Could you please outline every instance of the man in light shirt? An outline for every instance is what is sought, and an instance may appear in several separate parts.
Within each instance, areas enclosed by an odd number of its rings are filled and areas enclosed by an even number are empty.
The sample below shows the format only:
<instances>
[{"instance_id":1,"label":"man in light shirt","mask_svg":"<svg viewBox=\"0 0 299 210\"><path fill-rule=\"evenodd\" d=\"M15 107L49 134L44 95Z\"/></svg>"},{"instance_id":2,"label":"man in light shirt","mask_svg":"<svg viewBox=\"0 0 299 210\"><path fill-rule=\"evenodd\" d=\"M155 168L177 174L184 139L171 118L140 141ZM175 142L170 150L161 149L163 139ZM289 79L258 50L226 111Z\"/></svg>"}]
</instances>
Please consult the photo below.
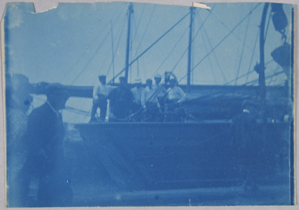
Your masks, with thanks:
<instances>
[{"instance_id":1,"label":"man in light shirt","mask_svg":"<svg viewBox=\"0 0 299 210\"><path fill-rule=\"evenodd\" d=\"M141 97L141 104L145 111L147 111L147 117L146 115L147 120L153 120L157 115L157 111L159 111L160 107L160 105L158 101L155 89L152 86L152 81L151 79L147 79L146 82L146 86L142 92Z\"/></svg>"},{"instance_id":2,"label":"man in light shirt","mask_svg":"<svg viewBox=\"0 0 299 210\"><path fill-rule=\"evenodd\" d=\"M168 94L168 98L167 96L168 102L169 103L177 103L175 102L179 103L183 102L186 96L186 95L182 89L178 86L176 85L176 81L175 79L171 79L169 80L170 88L167 90Z\"/></svg>"},{"instance_id":3,"label":"man in light shirt","mask_svg":"<svg viewBox=\"0 0 299 210\"><path fill-rule=\"evenodd\" d=\"M185 116L185 112L181 109L177 110L179 107L179 103L183 102L185 100L186 96L186 95L182 89L178 86L177 87L177 83L176 79L171 79L169 80L170 88L166 91L168 92L167 97L165 109L165 112L169 112L170 114L167 120L170 121L181 121L184 116Z\"/></svg>"},{"instance_id":4,"label":"man in light shirt","mask_svg":"<svg viewBox=\"0 0 299 210\"><path fill-rule=\"evenodd\" d=\"M106 85L106 77L105 75L101 75L100 74L98 83L94 86L93 91L93 104L91 114L91 118L90 122L96 121L95 115L98 107L99 109L100 107L100 119L104 122L105 120L107 108L107 97L113 88L113 87Z\"/></svg>"},{"instance_id":5,"label":"man in light shirt","mask_svg":"<svg viewBox=\"0 0 299 210\"><path fill-rule=\"evenodd\" d=\"M133 112L134 112L138 111L141 107L141 95L144 88L141 86L142 82L140 78L136 79L135 80L135 87L131 89L131 91L133 95L134 98L133 103L133 108L132 106Z\"/></svg>"}]
</instances>

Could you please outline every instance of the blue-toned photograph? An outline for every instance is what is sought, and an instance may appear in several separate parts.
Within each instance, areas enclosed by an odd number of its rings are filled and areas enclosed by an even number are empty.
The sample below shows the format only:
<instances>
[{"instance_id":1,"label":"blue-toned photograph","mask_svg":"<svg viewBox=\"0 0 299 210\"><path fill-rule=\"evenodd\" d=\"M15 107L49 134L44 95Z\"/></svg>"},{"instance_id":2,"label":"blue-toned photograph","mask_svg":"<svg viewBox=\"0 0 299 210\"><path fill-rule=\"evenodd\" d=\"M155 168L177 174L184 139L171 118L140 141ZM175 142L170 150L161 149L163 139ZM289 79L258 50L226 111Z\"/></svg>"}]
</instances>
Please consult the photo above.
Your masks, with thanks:
<instances>
[{"instance_id":1,"label":"blue-toned photograph","mask_svg":"<svg viewBox=\"0 0 299 210\"><path fill-rule=\"evenodd\" d=\"M5 116L6 207L61 207L124 206L229 206L252 205L294 205L294 6L289 4L257 2L253 3L195 3L192 7L123 2L108 3L59 3L59 7L37 14L32 3L8 3L1 26L4 63L3 81Z\"/></svg>"}]
</instances>

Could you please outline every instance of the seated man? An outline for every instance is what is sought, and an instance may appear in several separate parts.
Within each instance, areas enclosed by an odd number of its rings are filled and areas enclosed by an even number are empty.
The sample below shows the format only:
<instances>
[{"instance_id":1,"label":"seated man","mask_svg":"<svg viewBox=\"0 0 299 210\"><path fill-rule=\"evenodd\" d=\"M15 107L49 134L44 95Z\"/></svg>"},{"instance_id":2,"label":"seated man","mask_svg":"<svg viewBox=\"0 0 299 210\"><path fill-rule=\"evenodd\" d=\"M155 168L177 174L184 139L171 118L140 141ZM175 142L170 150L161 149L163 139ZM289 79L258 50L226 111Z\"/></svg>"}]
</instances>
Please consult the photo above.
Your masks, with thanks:
<instances>
[{"instance_id":1,"label":"seated man","mask_svg":"<svg viewBox=\"0 0 299 210\"><path fill-rule=\"evenodd\" d=\"M126 77L119 77L119 86L112 91L111 92L108 97L110 99L111 109L112 112L115 117L119 119L117 120L123 120L130 115L130 113L133 101L133 95L130 89L128 88L126 79L124 78Z\"/></svg>"},{"instance_id":2,"label":"seated man","mask_svg":"<svg viewBox=\"0 0 299 210\"><path fill-rule=\"evenodd\" d=\"M106 77L105 75L101 75L100 74L98 83L94 86L93 93L93 104L91 114L91 118L90 122L96 121L95 115L98 107L99 109L100 107L100 119L104 122L105 120L107 108L107 97L109 93L113 88L113 87L106 85Z\"/></svg>"},{"instance_id":3,"label":"seated man","mask_svg":"<svg viewBox=\"0 0 299 210\"><path fill-rule=\"evenodd\" d=\"M176 118L181 116L174 116L178 114L184 116L184 113L175 113L176 109L179 107L179 103L183 102L185 100L186 96L186 95L182 89L178 86L176 85L177 83L176 79L170 79L169 81L170 87L167 91L168 93L167 98L166 109L165 107L166 112L171 112L171 114L172 116L168 118L170 121L174 121L178 120Z\"/></svg>"},{"instance_id":4,"label":"seated man","mask_svg":"<svg viewBox=\"0 0 299 210\"><path fill-rule=\"evenodd\" d=\"M151 79L147 79L146 82L146 86L142 92L141 97L141 104L145 111L146 111L145 120L148 121L155 121L157 117L158 113L160 109L160 105L158 101L157 96L156 90L152 87L152 81Z\"/></svg>"}]
</instances>

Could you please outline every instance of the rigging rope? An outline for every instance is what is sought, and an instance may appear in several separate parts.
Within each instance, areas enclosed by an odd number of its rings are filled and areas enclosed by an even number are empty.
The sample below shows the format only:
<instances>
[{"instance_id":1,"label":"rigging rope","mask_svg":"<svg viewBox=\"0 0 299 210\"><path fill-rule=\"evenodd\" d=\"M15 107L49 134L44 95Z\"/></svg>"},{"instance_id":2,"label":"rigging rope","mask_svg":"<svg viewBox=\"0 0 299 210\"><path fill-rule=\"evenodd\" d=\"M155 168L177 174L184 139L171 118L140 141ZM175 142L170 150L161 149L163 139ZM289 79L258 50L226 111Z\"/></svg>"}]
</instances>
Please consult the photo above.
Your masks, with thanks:
<instances>
[{"instance_id":1,"label":"rigging rope","mask_svg":"<svg viewBox=\"0 0 299 210\"><path fill-rule=\"evenodd\" d=\"M102 42L99 46L96 51L88 62L84 67L73 81L71 84L73 84L80 76L85 70L90 63L97 54L99 50L100 50L102 46L105 42L106 39L110 33L110 30L104 38Z\"/></svg>"},{"instance_id":2,"label":"rigging rope","mask_svg":"<svg viewBox=\"0 0 299 210\"><path fill-rule=\"evenodd\" d=\"M208 11L209 13L205 20L202 23L198 29L194 37L191 42L193 42L197 36L200 30L203 26L204 24L208 19L212 13L212 12L215 8L214 6L213 9L210 11ZM171 71L171 73L172 73L178 64L184 56L185 54L188 50L189 46L188 46L181 57L180 58Z\"/></svg>"},{"instance_id":3,"label":"rigging rope","mask_svg":"<svg viewBox=\"0 0 299 210\"><path fill-rule=\"evenodd\" d=\"M215 50L229 35L233 33L232 32L247 18L260 4L261 6L261 3L259 3L243 18L226 36L210 51L210 52L199 61L191 71L193 71L201 62ZM185 76L181 78L179 82L184 79L187 75L187 73Z\"/></svg>"},{"instance_id":4,"label":"rigging rope","mask_svg":"<svg viewBox=\"0 0 299 210\"><path fill-rule=\"evenodd\" d=\"M69 74L78 63L86 52L86 49L76 61L71 67L64 75L61 80L62 81L64 81L65 77ZM90 44L87 48L88 50L92 45L93 47L93 44L98 38L101 34L101 32L105 31L104 29L110 24L108 23L107 23L96 37ZM116 19L115 22L119 19L120 15L126 10L124 8L123 11L119 13L119 14Z\"/></svg>"},{"instance_id":5,"label":"rigging rope","mask_svg":"<svg viewBox=\"0 0 299 210\"><path fill-rule=\"evenodd\" d=\"M140 47L144 37L147 31L148 27L150 23L154 12L156 8L156 5L155 5L150 17L144 32L141 39L136 51L135 55L134 56L135 58Z\"/></svg>"},{"instance_id":6,"label":"rigging rope","mask_svg":"<svg viewBox=\"0 0 299 210\"><path fill-rule=\"evenodd\" d=\"M211 71L209 72L211 72L215 83L216 83L216 79L212 65L212 63L210 57L208 57L210 67ZM208 50L207 46L205 40L205 39L203 31L201 31L203 39L204 39L203 41L205 49L206 49L207 52Z\"/></svg>"},{"instance_id":7,"label":"rigging rope","mask_svg":"<svg viewBox=\"0 0 299 210\"><path fill-rule=\"evenodd\" d=\"M223 70L218 60L218 58L215 52L213 50L213 54L215 58L217 64L220 70L222 76L226 84L227 80L223 72ZM206 30L204 26L203 25L203 29L208 40L208 42L210 46L210 48L213 48L210 40ZM198 18L201 22L202 21L200 16L199 14Z\"/></svg>"},{"instance_id":8,"label":"rigging rope","mask_svg":"<svg viewBox=\"0 0 299 210\"><path fill-rule=\"evenodd\" d=\"M225 27L228 31L232 31L231 30L225 23L224 24L222 20L215 15L215 13L213 13L213 16ZM238 41L242 42L242 41L236 34L232 33L232 34ZM246 47L250 49L251 50L252 50L247 44Z\"/></svg>"},{"instance_id":9,"label":"rigging rope","mask_svg":"<svg viewBox=\"0 0 299 210\"><path fill-rule=\"evenodd\" d=\"M119 37L116 47L115 51L113 48L112 50L114 50L114 53L113 51L114 55L112 56L115 56L120 43L120 39L121 40L125 25L126 24L122 24L122 27L119 31ZM106 74L107 77L108 75L108 74L111 68L112 64L113 63L111 63ZM114 78L114 75L113 76Z\"/></svg>"},{"instance_id":10,"label":"rigging rope","mask_svg":"<svg viewBox=\"0 0 299 210\"><path fill-rule=\"evenodd\" d=\"M156 71L154 73L151 78L155 77L154 76L159 70L164 63L170 56L173 52L177 46L178 44L184 36L186 33L189 27L190 26L188 26L178 41L173 48L169 54L160 65Z\"/></svg>"},{"instance_id":11,"label":"rigging rope","mask_svg":"<svg viewBox=\"0 0 299 210\"><path fill-rule=\"evenodd\" d=\"M142 9L141 15L138 22L134 35L133 38L134 40L138 31L137 29L138 29L142 18L143 14L146 4L144 4L143 11ZM134 20L135 22L135 17Z\"/></svg>"},{"instance_id":12,"label":"rigging rope","mask_svg":"<svg viewBox=\"0 0 299 210\"><path fill-rule=\"evenodd\" d=\"M176 26L190 14L188 13L184 16L175 24L169 29L161 36L153 43L145 50L137 57L132 61L129 63L129 67L130 66L134 63L142 56L151 48L166 35ZM117 77L124 72L126 68L125 68L121 70L115 77ZM112 81L110 80L108 83L109 83Z\"/></svg>"},{"instance_id":13,"label":"rigging rope","mask_svg":"<svg viewBox=\"0 0 299 210\"><path fill-rule=\"evenodd\" d=\"M69 74L73 69L79 62L83 56L86 52L86 50L84 50L84 52L78 57L80 58L76 60L76 61L71 67L64 75L61 80L62 81L64 81L65 77L69 75ZM94 43L101 34L100 32L87 48L88 50L92 45L93 47ZM104 27L103 29L105 29L105 27L109 24L107 23ZM105 31L106 30L101 30L101 32Z\"/></svg>"},{"instance_id":14,"label":"rigging rope","mask_svg":"<svg viewBox=\"0 0 299 210\"><path fill-rule=\"evenodd\" d=\"M250 71L253 59L255 49L257 44L258 36L260 32L259 33L260 28L257 32L257 35L255 40L253 52L251 58L249 67L246 79L246 82L244 83L247 83L249 74L250 74Z\"/></svg>"},{"instance_id":15,"label":"rigging rope","mask_svg":"<svg viewBox=\"0 0 299 210\"><path fill-rule=\"evenodd\" d=\"M246 41L247 33L250 20L251 14L252 13L250 13L247 23L245 34L243 42L242 50L241 52L240 59L238 67L237 75L236 78L238 78L241 65L243 54ZM235 85L236 87L237 83L238 80L235 81ZM251 7L250 9L252 8L252 4L251 3Z\"/></svg>"}]
</instances>

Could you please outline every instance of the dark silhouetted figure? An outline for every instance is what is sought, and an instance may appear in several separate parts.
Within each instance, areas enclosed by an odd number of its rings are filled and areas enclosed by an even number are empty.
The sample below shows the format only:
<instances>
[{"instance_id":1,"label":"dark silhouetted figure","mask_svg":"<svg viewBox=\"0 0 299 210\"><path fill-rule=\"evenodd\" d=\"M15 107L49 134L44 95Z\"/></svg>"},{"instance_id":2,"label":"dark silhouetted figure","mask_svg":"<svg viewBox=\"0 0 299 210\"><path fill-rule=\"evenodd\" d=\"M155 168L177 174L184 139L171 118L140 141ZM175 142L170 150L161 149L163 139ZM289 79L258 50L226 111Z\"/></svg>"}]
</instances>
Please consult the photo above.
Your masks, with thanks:
<instances>
[{"instance_id":1,"label":"dark silhouetted figure","mask_svg":"<svg viewBox=\"0 0 299 210\"><path fill-rule=\"evenodd\" d=\"M232 137L232 146L240 168L244 179L244 182L242 186L245 190L258 190L257 179L259 156L260 152L261 132L259 127L257 123L257 106L253 101L249 100L244 100L242 104L243 112L232 119L232 123L230 129L230 133Z\"/></svg>"},{"instance_id":2,"label":"dark silhouetted figure","mask_svg":"<svg viewBox=\"0 0 299 210\"><path fill-rule=\"evenodd\" d=\"M11 207L20 204L20 198L18 194L20 190L20 185L18 185L18 180L17 176L20 171L24 165L27 156L27 152L25 148L25 139L27 128L28 118L27 113L29 109L33 99L30 95L30 86L28 78L26 76L19 74L14 74L12 78L10 75L6 75L6 135L7 139L6 144L6 164L7 174L6 178L7 184L7 206Z\"/></svg>"},{"instance_id":3,"label":"dark silhouetted figure","mask_svg":"<svg viewBox=\"0 0 299 210\"><path fill-rule=\"evenodd\" d=\"M133 100L133 95L130 89L128 88L127 83L125 77L119 77L119 86L113 90L111 92L108 97L109 100L110 98L111 111L113 114L118 120L122 120L130 115L130 111L132 106Z\"/></svg>"},{"instance_id":4,"label":"dark silhouetted figure","mask_svg":"<svg viewBox=\"0 0 299 210\"><path fill-rule=\"evenodd\" d=\"M28 119L27 142L27 152L28 154L26 162L24 166L19 174L18 179L22 187L20 194L23 200L22 206L46 206L50 207L57 206L68 206L72 205L72 190L70 186L70 179L64 164L63 149L63 142L65 131L60 110L64 109L69 96L68 92L63 85L57 83L46 86L47 101L41 106L33 110ZM30 190L29 187L32 179L38 180L37 204L26 202L30 199L29 194Z\"/></svg>"}]
</instances>

